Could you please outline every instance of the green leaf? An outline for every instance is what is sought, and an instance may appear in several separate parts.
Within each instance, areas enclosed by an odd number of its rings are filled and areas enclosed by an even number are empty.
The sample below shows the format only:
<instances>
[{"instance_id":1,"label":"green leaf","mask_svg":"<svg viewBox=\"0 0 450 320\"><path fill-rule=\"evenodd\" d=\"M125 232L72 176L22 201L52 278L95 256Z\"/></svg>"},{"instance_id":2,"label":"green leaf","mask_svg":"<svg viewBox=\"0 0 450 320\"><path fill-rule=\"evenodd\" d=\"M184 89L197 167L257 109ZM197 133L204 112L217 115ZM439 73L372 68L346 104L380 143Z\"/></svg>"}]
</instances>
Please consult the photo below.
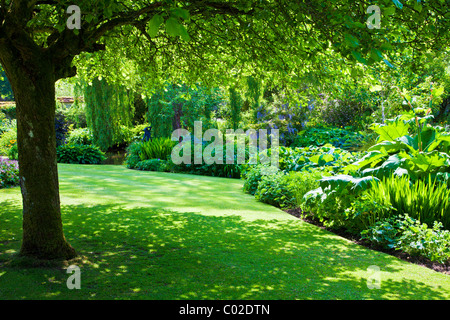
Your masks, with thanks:
<instances>
[{"instance_id":1,"label":"green leaf","mask_svg":"<svg viewBox=\"0 0 450 320\"><path fill-rule=\"evenodd\" d=\"M361 53L354 51L351 52L351 53L356 60L364 64L367 64L367 60L366 59L362 57Z\"/></svg>"},{"instance_id":2,"label":"green leaf","mask_svg":"<svg viewBox=\"0 0 450 320\"><path fill-rule=\"evenodd\" d=\"M170 17L166 22L166 30L169 35L175 37L180 35L183 40L188 41L190 40L190 38L185 27L175 18L174 17Z\"/></svg>"},{"instance_id":3,"label":"green leaf","mask_svg":"<svg viewBox=\"0 0 450 320\"><path fill-rule=\"evenodd\" d=\"M383 13L384 13L385 17L386 16L394 15L396 10L395 7L389 7L385 9Z\"/></svg>"},{"instance_id":4,"label":"green leaf","mask_svg":"<svg viewBox=\"0 0 450 320\"><path fill-rule=\"evenodd\" d=\"M439 87L439 88L432 91L432 93L433 97L437 97L441 96L444 92L445 89L444 86L443 86Z\"/></svg>"},{"instance_id":5,"label":"green leaf","mask_svg":"<svg viewBox=\"0 0 450 320\"><path fill-rule=\"evenodd\" d=\"M175 16L175 17L180 18L184 20L189 20L190 18L190 14L188 10L180 8L174 8L171 13Z\"/></svg>"},{"instance_id":6,"label":"green leaf","mask_svg":"<svg viewBox=\"0 0 450 320\"><path fill-rule=\"evenodd\" d=\"M378 141L378 142L385 141L393 141L398 138L399 138L408 134L409 125L398 119L394 121L383 125L375 125L371 126L372 130L379 134Z\"/></svg>"},{"instance_id":7,"label":"green leaf","mask_svg":"<svg viewBox=\"0 0 450 320\"><path fill-rule=\"evenodd\" d=\"M347 44L348 44L352 47L355 48L359 46L359 43L357 39L352 35L346 33L344 36L344 38Z\"/></svg>"},{"instance_id":8,"label":"green leaf","mask_svg":"<svg viewBox=\"0 0 450 320\"><path fill-rule=\"evenodd\" d=\"M377 62L382 60L383 58L383 56L380 50L376 49L371 49L371 58L375 61Z\"/></svg>"},{"instance_id":9,"label":"green leaf","mask_svg":"<svg viewBox=\"0 0 450 320\"><path fill-rule=\"evenodd\" d=\"M161 25L164 21L164 20L159 14L155 14L152 18L149 23L149 34L152 38L156 36Z\"/></svg>"}]
</instances>

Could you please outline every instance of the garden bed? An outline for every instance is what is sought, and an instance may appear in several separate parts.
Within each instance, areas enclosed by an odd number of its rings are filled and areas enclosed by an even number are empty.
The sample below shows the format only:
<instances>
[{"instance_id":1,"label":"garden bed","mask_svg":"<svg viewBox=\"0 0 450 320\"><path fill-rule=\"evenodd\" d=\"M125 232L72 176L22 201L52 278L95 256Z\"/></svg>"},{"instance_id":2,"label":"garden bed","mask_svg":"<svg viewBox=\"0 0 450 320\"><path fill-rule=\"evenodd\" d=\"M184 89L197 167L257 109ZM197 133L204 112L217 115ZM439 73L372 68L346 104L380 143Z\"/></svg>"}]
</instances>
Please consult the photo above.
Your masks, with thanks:
<instances>
[{"instance_id":1,"label":"garden bed","mask_svg":"<svg viewBox=\"0 0 450 320\"><path fill-rule=\"evenodd\" d=\"M306 222L310 223L323 229L338 235L351 241L357 244L365 247L369 249L379 251L396 257L402 260L422 266L423 266L438 272L450 275L450 264L442 264L420 256L413 256L407 253L397 250L391 249L387 249L380 246L375 246L367 241L357 238L355 235L345 231L346 230L338 230L325 227L321 222L311 216L307 217L302 217L302 213L301 209L298 208L294 209L289 209L283 210L286 212Z\"/></svg>"}]
</instances>

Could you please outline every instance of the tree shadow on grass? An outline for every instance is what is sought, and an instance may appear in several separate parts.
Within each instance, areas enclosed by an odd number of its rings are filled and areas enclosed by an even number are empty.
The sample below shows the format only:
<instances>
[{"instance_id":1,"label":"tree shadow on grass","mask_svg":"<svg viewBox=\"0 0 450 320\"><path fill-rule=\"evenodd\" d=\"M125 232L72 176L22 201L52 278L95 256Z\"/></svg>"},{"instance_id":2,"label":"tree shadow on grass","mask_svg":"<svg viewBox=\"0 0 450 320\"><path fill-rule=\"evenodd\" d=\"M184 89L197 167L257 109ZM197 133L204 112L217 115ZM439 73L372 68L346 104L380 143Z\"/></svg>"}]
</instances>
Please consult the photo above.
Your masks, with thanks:
<instances>
[{"instance_id":1,"label":"tree shadow on grass","mask_svg":"<svg viewBox=\"0 0 450 320\"><path fill-rule=\"evenodd\" d=\"M5 299L202 299L275 299L279 300L304 299L448 299L449 277L426 269L410 265L388 255L366 249L318 228L298 220L259 220L247 221L238 216L212 216L189 212L177 212L146 207L126 208L115 205L97 205L89 207L76 205L62 207L66 238L79 252L80 258L67 262L79 265L81 269L81 290L69 290L65 284L69 276L64 269L40 268L19 268L13 265L9 266L3 262L13 259L13 251L19 248L20 242L4 243L12 234L20 234L20 206L2 202L0 206L0 222L7 225L0 234L0 262L4 263L0 270L0 298ZM380 288L370 290L367 285L370 274L366 268L374 265L380 268ZM443 288L429 285L427 278L438 277ZM10 217L10 221L4 222L6 216Z\"/></svg>"}]
</instances>

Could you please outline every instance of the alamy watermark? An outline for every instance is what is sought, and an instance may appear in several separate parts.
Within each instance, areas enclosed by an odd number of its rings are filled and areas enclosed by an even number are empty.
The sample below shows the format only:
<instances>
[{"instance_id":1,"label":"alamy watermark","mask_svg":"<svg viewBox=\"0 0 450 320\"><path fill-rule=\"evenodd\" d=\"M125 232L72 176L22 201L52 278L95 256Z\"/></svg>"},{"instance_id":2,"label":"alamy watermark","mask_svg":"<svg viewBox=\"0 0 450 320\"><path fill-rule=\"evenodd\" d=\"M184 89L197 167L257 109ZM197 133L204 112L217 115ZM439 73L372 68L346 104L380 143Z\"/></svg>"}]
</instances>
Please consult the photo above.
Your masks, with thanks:
<instances>
[{"instance_id":1,"label":"alamy watermark","mask_svg":"<svg viewBox=\"0 0 450 320\"><path fill-rule=\"evenodd\" d=\"M67 278L66 285L69 290L71 290L75 289L80 290L81 288L81 271L79 267L75 265L71 265L67 268L66 273L71 274L73 274Z\"/></svg>"},{"instance_id":2,"label":"alamy watermark","mask_svg":"<svg viewBox=\"0 0 450 320\"><path fill-rule=\"evenodd\" d=\"M381 272L379 267L375 265L372 265L367 268L367 273L368 271L369 275L367 279L367 287L372 290L375 289L381 289Z\"/></svg>"},{"instance_id":3,"label":"alamy watermark","mask_svg":"<svg viewBox=\"0 0 450 320\"><path fill-rule=\"evenodd\" d=\"M208 165L213 164L224 164L224 155L226 164L265 164L279 168L279 129L271 129L269 135L268 130L264 129L257 130L251 129L245 131L241 129L227 129L225 136L219 129L208 129L203 134L202 121L195 121L193 140L191 133L185 129L176 129L172 134L172 140L180 142L172 150L171 159L174 164L202 164L203 162ZM246 157L246 141L248 141L248 160ZM203 142L212 142L209 144L203 148ZM192 142L194 145L194 151L192 155ZM225 155L224 152L224 136L225 138ZM270 148L267 147L270 138Z\"/></svg>"}]
</instances>

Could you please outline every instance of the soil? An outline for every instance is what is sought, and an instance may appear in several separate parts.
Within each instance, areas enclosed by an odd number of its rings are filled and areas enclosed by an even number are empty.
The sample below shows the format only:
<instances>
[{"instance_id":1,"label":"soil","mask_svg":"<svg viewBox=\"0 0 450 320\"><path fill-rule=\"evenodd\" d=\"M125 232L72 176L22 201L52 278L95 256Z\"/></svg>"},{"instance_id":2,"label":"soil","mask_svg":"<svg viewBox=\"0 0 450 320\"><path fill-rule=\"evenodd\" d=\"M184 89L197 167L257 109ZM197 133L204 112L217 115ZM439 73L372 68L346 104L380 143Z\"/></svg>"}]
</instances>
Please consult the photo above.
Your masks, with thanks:
<instances>
[{"instance_id":1,"label":"soil","mask_svg":"<svg viewBox=\"0 0 450 320\"><path fill-rule=\"evenodd\" d=\"M284 211L306 222L310 223L330 232L331 232L347 239L357 244L365 247L369 249L379 251L396 257L402 260L422 266L423 266L438 272L450 275L450 263L443 264L436 262L434 262L426 258L422 257L411 256L411 255L401 251L392 249L387 249L375 246L370 243L359 238L355 235L350 233L343 230L339 230L331 229L326 227L319 221L310 216L306 217L302 217L302 211L299 209L288 209Z\"/></svg>"}]
</instances>

